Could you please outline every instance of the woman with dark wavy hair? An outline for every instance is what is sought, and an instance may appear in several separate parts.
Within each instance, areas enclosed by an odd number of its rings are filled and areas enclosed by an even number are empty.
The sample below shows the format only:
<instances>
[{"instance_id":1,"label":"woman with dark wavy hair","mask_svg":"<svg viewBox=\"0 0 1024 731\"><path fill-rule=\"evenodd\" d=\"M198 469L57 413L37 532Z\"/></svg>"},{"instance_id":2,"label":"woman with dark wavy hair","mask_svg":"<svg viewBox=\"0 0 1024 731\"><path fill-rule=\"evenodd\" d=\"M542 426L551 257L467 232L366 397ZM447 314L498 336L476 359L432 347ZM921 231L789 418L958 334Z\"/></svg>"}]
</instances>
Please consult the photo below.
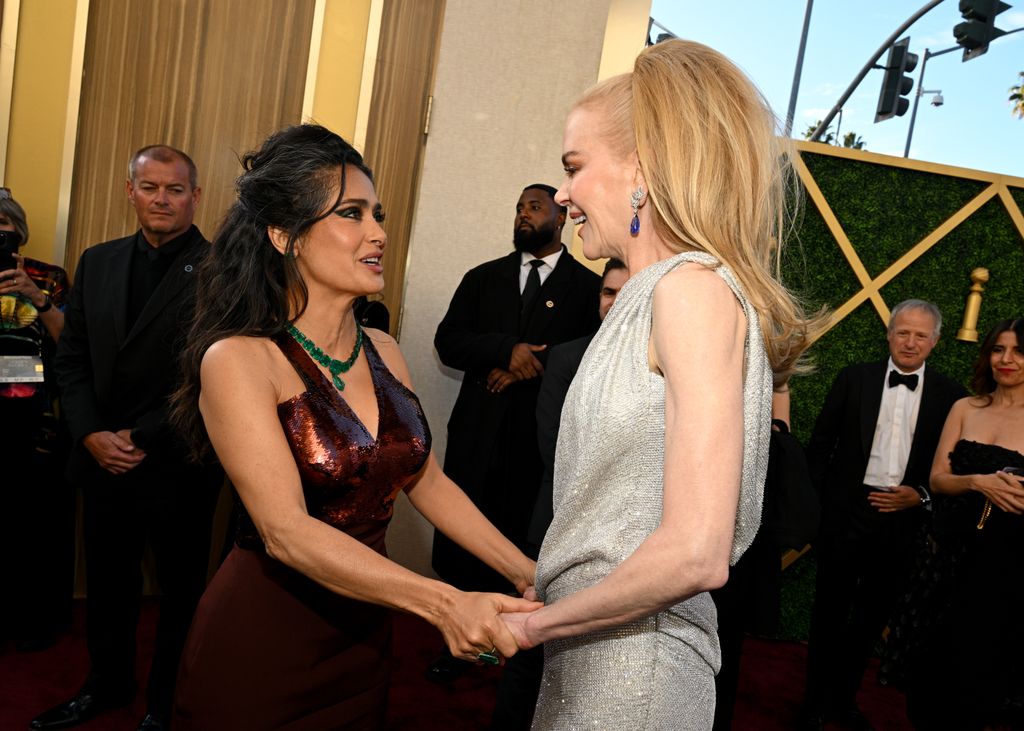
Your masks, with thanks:
<instances>
[{"instance_id":1,"label":"woman with dark wavy hair","mask_svg":"<svg viewBox=\"0 0 1024 731\"><path fill-rule=\"evenodd\" d=\"M987 728L1024 728L1024 629L1020 619L1024 608L1024 408L1024 319L1018 318L998 322L986 336L974 366L972 386L975 395L958 401L949 412L936 452L930 482L937 501L938 550L950 568L931 607L918 607L919 612L934 612L937 618L916 658L912 659L907 709L916 729L972 731Z\"/></svg>"},{"instance_id":2,"label":"woman with dark wavy hair","mask_svg":"<svg viewBox=\"0 0 1024 731\"><path fill-rule=\"evenodd\" d=\"M494 661L517 652L516 643L497 615L503 611L531 611L539 604L503 595L462 592L407 570L387 558L383 538L400 490L429 521L525 591L533 582L534 565L489 523L433 460L429 430L397 343L382 331L361 328L352 313L354 300L383 290L384 216L368 167L348 143L322 127L302 124L277 133L244 159L237 197L199 274L197 312L184 357L184 383L176 397L176 419L198 454L212 446L240 497L237 543L201 600L181 661L173 727L178 731L202 729L369 729L383 726L390 651L390 608L424 617L441 631L452 654L468 661Z\"/></svg>"}]
</instances>

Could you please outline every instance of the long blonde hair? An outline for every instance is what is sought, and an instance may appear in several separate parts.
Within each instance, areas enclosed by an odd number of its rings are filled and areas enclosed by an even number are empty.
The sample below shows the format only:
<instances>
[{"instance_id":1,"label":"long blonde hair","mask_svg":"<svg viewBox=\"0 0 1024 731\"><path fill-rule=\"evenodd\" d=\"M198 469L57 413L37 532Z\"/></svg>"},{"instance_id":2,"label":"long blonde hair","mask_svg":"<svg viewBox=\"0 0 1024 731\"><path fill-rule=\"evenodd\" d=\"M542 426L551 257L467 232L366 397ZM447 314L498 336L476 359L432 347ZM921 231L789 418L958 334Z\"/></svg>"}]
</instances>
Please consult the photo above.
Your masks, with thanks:
<instances>
[{"instance_id":1,"label":"long blonde hair","mask_svg":"<svg viewBox=\"0 0 1024 731\"><path fill-rule=\"evenodd\" d=\"M824 311L808 317L798 299L781 283L781 254L784 237L791 229L800 186L791 165L792 141L776 135L776 119L760 92L732 62L712 49L692 41L672 40L653 45L637 56L633 72L608 79L586 92L576 106L601 110L602 137L623 160L635 149L646 181L655 231L673 250L702 250L711 254L731 269L758 313L768 356L779 384L802 368L801 356L824 324Z\"/></svg>"}]
</instances>

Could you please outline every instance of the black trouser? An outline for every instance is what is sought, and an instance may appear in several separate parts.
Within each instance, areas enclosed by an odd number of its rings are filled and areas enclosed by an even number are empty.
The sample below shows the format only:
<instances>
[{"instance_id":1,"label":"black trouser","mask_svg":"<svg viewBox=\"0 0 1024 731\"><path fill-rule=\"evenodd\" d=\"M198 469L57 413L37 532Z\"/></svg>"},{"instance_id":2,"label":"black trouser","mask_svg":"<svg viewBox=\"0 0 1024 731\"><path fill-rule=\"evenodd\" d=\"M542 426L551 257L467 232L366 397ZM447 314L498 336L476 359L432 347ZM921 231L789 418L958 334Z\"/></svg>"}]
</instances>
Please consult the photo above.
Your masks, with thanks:
<instances>
[{"instance_id":1,"label":"black trouser","mask_svg":"<svg viewBox=\"0 0 1024 731\"><path fill-rule=\"evenodd\" d=\"M450 441L444 469L446 474L463 489L483 515L507 538L522 550L527 548L527 535L543 469L536 441L535 397L529 412L520 405L510 410L493 437L493 447L483 470L475 472L482 460L467 463L462 445ZM442 579L463 591L511 592L515 590L509 581L439 531L435 530L432 551L432 566ZM465 439L456 434L451 436L452 440Z\"/></svg>"},{"instance_id":2,"label":"black trouser","mask_svg":"<svg viewBox=\"0 0 1024 731\"><path fill-rule=\"evenodd\" d=\"M521 651L507 660L498 688L495 708L490 727L492 731L529 731L537 701L542 677L544 654L542 645L530 649Z\"/></svg>"},{"instance_id":3,"label":"black trouser","mask_svg":"<svg viewBox=\"0 0 1024 731\"><path fill-rule=\"evenodd\" d=\"M760 634L774 634L777 630L781 585L781 549L759 534L739 561L730 569L727 584L711 593L717 612L719 642L721 650L721 668L715 678L716 699L713 731L729 731L732 726L740 675L743 641L747 630Z\"/></svg>"},{"instance_id":4,"label":"black trouser","mask_svg":"<svg viewBox=\"0 0 1024 731\"><path fill-rule=\"evenodd\" d=\"M875 645L886 625L912 564L912 541L920 516L920 507L884 515L869 506L866 499L868 491L865 487L861 500L857 500L840 535L822 528L823 539L816 548L817 567L815 600L811 620L808 654L806 704L811 711L843 710L854 705L856 694Z\"/></svg>"},{"instance_id":5,"label":"black trouser","mask_svg":"<svg viewBox=\"0 0 1024 731\"><path fill-rule=\"evenodd\" d=\"M47 404L45 396L40 395L29 398L0 398L0 428L4 429L0 443L0 467L4 475L4 509L0 511L0 553L3 557L3 572L8 578L10 594L0 607L2 631L19 639L37 639L68 626L70 619L74 564L74 491L62 475L67 456L59 451L65 443L59 437L40 439ZM50 428L60 428L55 422L46 424ZM41 446L52 451L39 451Z\"/></svg>"},{"instance_id":6,"label":"black trouser","mask_svg":"<svg viewBox=\"0 0 1024 731\"><path fill-rule=\"evenodd\" d=\"M90 687L95 692L128 700L134 692L135 639L141 604L142 584L141 562L147 541L151 549L162 595L154 652L147 689L148 710L155 713L170 714L179 657L197 604L204 589L210 553L211 522L222 477L219 470L196 470L159 462L148 456L141 464L123 475L112 475L96 467L83 483L87 592L87 639L91 662Z\"/></svg>"}]
</instances>

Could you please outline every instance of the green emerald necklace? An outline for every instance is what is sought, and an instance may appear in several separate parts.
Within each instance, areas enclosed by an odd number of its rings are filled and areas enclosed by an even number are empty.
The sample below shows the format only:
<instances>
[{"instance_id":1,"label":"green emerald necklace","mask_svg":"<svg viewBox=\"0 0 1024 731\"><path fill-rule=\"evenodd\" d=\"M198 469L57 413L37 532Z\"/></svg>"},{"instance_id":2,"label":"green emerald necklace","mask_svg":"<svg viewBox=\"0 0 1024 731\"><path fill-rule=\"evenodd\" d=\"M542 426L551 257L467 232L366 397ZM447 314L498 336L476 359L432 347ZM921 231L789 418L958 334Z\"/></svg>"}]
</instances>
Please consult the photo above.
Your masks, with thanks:
<instances>
[{"instance_id":1,"label":"green emerald necklace","mask_svg":"<svg viewBox=\"0 0 1024 731\"><path fill-rule=\"evenodd\" d=\"M340 375L347 372L355 362L358 357L362 346L363 334L358 322L356 322L356 336L353 350L349 358L344 361L335 359L318 347L312 341L293 325L289 325L287 331L294 339L311 357L315 361L328 370L332 377L333 384L339 392L344 390L345 384Z\"/></svg>"}]
</instances>

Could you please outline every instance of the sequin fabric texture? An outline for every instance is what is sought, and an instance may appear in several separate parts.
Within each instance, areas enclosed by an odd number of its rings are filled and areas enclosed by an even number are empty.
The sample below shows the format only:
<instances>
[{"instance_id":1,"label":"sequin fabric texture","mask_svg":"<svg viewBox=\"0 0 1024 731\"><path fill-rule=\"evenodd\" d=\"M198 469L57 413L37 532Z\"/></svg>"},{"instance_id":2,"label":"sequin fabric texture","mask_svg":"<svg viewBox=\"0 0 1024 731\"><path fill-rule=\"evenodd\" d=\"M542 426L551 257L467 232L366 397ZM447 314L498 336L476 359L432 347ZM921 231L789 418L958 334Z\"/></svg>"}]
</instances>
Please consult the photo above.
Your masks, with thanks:
<instances>
[{"instance_id":1,"label":"sequin fabric texture","mask_svg":"<svg viewBox=\"0 0 1024 731\"><path fill-rule=\"evenodd\" d=\"M648 352L655 284L667 273L688 261L716 267L716 259L705 253L687 252L647 267L628 280L585 355L562 410L554 478L554 517L540 553L536 584L543 600L549 604L598 582L634 551L660 523L663 500L665 397L663 378L649 371ZM711 729L715 702L714 675L720 665L714 603L704 592L661 613L608 630L546 643L544 675L533 729ZM738 296L748 322L745 353L742 481L731 560L734 564L751 543L759 526L770 430L772 381L757 315L726 266L715 270ZM694 378L713 378L714 374L694 374Z\"/></svg>"},{"instance_id":2,"label":"sequin fabric texture","mask_svg":"<svg viewBox=\"0 0 1024 731\"><path fill-rule=\"evenodd\" d=\"M423 466L430 451L431 435L418 398L390 373L368 336L364 338L365 353L370 366L379 410L378 433L374 439L339 393L297 343L286 333L274 339L304 381L307 390L278 405L278 412L300 472L307 509L310 515L339 529L360 533L375 524L383 528L392 516L394 499ZM263 546L250 519L240 504L240 520L236 541L241 547L254 548Z\"/></svg>"}]
</instances>

